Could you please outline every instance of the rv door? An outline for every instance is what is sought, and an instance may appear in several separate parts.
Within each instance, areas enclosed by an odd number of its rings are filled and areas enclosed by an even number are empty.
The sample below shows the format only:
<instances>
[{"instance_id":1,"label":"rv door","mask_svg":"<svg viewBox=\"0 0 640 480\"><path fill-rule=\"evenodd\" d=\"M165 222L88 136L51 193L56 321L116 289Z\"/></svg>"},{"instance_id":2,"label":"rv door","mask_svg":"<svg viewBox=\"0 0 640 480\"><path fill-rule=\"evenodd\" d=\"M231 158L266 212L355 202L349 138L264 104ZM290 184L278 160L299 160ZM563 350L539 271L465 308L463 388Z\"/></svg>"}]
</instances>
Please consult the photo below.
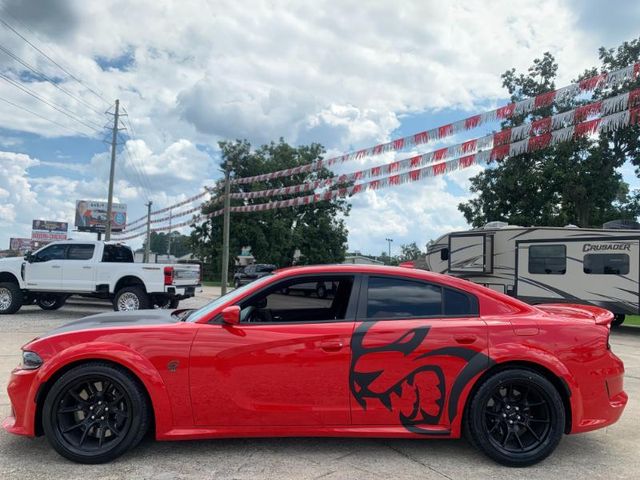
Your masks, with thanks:
<instances>
[{"instance_id":1,"label":"rv door","mask_svg":"<svg viewBox=\"0 0 640 480\"><path fill-rule=\"evenodd\" d=\"M640 242L638 238L615 239L598 237L594 239L564 239L557 241L543 240L517 241L516 292L517 297L531 304L554 302L589 304L600 306L618 314L637 314L639 309L640 263Z\"/></svg>"}]
</instances>

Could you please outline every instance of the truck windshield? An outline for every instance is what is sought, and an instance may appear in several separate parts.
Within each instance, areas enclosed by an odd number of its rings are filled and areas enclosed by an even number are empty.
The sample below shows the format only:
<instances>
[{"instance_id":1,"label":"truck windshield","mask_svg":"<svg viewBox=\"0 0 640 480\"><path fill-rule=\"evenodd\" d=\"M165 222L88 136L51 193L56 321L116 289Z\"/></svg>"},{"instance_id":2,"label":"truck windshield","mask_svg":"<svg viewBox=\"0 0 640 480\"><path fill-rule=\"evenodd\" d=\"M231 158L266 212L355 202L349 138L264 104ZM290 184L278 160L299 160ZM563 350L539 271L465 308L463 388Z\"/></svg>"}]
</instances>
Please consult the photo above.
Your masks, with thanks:
<instances>
[{"instance_id":1,"label":"truck windshield","mask_svg":"<svg viewBox=\"0 0 640 480\"><path fill-rule=\"evenodd\" d=\"M225 295L218 298L212 301L199 309L196 310L191 313L186 320L190 322L194 323L207 316L221 305L243 295L243 293L257 286L267 283L271 280L272 275L267 275L229 292Z\"/></svg>"}]
</instances>

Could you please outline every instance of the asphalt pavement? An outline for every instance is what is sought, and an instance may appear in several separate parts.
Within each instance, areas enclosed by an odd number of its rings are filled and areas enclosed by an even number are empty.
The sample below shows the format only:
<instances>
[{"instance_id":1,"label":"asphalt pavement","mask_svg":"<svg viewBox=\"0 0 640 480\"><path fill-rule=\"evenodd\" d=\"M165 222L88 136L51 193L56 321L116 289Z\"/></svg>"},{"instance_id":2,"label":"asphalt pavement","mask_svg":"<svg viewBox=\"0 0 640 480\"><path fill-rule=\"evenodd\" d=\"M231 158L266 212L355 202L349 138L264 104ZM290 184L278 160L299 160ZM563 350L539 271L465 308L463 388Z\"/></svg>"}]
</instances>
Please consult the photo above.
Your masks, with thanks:
<instances>
[{"instance_id":1,"label":"asphalt pavement","mask_svg":"<svg viewBox=\"0 0 640 480\"><path fill-rule=\"evenodd\" d=\"M75 464L61 457L51 449L45 438L27 439L0 431L0 479L112 479L137 478L161 480L178 479L370 479L495 479L560 480L633 479L640 478L640 407L637 400L640 394L640 328L626 327L612 333L612 349L625 361L626 371L625 387L630 396L630 402L621 420L611 427L591 433L564 437L555 453L541 464L524 469L510 469L496 464L479 453L463 440L327 439L247 439L174 442L157 442L147 439L135 450L109 464L92 466ZM20 361L20 346L41 333L72 320L111 309L108 303L82 299L73 299L59 311L45 312L36 307L25 307L16 315L0 317L0 416L7 416L9 408L6 386L10 370ZM181 304L186 307L202 305L219 294L218 288L205 288L203 293Z\"/></svg>"}]
</instances>

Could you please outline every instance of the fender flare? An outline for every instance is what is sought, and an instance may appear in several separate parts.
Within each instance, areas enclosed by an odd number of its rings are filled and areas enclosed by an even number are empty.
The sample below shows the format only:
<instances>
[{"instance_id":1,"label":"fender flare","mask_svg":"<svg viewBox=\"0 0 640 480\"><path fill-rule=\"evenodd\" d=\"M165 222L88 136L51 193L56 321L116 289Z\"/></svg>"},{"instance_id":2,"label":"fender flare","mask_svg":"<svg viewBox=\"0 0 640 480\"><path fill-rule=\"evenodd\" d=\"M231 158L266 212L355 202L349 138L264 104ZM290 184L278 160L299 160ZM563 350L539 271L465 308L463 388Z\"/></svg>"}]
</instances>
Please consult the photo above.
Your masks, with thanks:
<instances>
[{"instance_id":1,"label":"fender flare","mask_svg":"<svg viewBox=\"0 0 640 480\"><path fill-rule=\"evenodd\" d=\"M72 364L88 361L107 361L122 366L131 372L141 383L149 397L155 421L156 431L160 433L170 430L172 426L172 410L168 392L165 383L157 369L153 366L149 360L133 350L121 344L104 342L91 342L79 345L74 345L59 352L51 358L47 359L39 370L35 380L32 384L30 396L35 401L28 406L34 411L27 413L27 417L32 423L30 430L34 431L36 415L37 401L43 387L52 377L62 369Z\"/></svg>"}]
</instances>

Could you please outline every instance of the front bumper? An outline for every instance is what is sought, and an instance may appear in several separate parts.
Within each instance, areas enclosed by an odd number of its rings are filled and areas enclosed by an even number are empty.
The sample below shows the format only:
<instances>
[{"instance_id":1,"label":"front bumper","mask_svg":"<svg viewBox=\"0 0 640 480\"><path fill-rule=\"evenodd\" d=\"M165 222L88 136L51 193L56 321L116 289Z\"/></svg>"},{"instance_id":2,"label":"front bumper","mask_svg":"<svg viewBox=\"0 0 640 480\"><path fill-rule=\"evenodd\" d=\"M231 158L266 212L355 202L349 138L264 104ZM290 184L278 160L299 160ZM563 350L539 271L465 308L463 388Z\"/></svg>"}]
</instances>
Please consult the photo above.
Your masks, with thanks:
<instances>
[{"instance_id":1,"label":"front bumper","mask_svg":"<svg viewBox=\"0 0 640 480\"><path fill-rule=\"evenodd\" d=\"M11 434L22 435L31 437L35 436L35 430L34 421L35 419L37 382L35 380L38 370L24 370L20 368L16 368L11 373L10 380L7 389L11 406L11 414L3 420L2 427Z\"/></svg>"}]
</instances>

